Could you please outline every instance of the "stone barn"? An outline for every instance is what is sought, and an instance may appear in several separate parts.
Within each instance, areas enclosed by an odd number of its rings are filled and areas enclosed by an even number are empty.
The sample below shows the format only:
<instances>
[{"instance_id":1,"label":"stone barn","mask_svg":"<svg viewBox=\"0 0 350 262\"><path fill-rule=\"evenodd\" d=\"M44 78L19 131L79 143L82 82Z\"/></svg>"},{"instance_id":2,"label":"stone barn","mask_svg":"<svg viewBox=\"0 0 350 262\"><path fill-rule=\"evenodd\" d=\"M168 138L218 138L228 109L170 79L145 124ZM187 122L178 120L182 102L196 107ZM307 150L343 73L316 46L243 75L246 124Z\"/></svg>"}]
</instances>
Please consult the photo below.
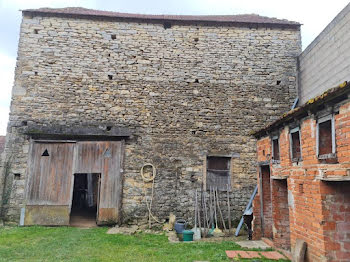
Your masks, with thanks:
<instances>
[{"instance_id":1,"label":"stone barn","mask_svg":"<svg viewBox=\"0 0 350 262\"><path fill-rule=\"evenodd\" d=\"M216 187L220 190L229 191L233 219L239 218L256 185L256 141L250 133L290 109L296 96L297 57L301 51L300 23L254 15L210 16L142 15L73 8L54 9L42 8L23 11L16 70L4 157L1 171L2 213L3 219L30 225L68 225L76 212L90 216L100 224L129 223L146 224L149 217L145 199L150 201L153 193L151 209L154 217L163 220L171 213L191 221L195 189ZM150 171L154 176L153 180L149 178ZM139 170L145 171L143 179Z\"/></svg>"}]
</instances>

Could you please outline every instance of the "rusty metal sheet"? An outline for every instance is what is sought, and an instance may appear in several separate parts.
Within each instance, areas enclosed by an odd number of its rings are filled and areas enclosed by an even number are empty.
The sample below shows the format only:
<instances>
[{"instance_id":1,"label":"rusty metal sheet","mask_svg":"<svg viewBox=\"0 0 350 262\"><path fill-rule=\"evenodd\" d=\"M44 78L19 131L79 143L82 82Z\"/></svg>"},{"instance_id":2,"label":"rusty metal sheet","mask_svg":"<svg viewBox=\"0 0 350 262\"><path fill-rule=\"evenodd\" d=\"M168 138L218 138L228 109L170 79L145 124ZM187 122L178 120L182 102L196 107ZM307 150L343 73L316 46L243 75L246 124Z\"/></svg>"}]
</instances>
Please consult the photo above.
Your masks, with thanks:
<instances>
[{"instance_id":1,"label":"rusty metal sheet","mask_svg":"<svg viewBox=\"0 0 350 262\"><path fill-rule=\"evenodd\" d=\"M26 196L27 201L27 205L54 205L69 206L71 199L72 175L72 171L74 147L75 143L38 143L34 142L32 146L31 155L28 170L28 176Z\"/></svg>"},{"instance_id":2,"label":"rusty metal sheet","mask_svg":"<svg viewBox=\"0 0 350 262\"><path fill-rule=\"evenodd\" d=\"M34 206L27 205L25 209L25 214L24 225L63 225L69 225L70 214L70 210L69 206L56 206L36 205L32 205Z\"/></svg>"}]
</instances>

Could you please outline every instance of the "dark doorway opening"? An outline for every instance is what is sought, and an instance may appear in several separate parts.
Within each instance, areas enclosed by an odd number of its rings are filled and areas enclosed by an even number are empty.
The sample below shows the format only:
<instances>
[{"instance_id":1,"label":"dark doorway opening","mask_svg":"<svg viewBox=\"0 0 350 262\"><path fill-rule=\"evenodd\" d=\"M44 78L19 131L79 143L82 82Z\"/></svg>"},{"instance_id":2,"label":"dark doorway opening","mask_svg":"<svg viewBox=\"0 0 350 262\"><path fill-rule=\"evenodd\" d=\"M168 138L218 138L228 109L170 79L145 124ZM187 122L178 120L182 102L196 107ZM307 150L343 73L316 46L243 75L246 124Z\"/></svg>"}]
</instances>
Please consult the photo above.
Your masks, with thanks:
<instances>
[{"instance_id":1,"label":"dark doorway opening","mask_svg":"<svg viewBox=\"0 0 350 262\"><path fill-rule=\"evenodd\" d=\"M100 174L74 174L74 179L73 194L71 211L70 218L70 226L87 227L92 227L96 226L99 198L100 178Z\"/></svg>"},{"instance_id":2,"label":"dark doorway opening","mask_svg":"<svg viewBox=\"0 0 350 262\"><path fill-rule=\"evenodd\" d=\"M272 231L273 226L272 205L271 189L270 174L270 168L268 165L261 166L261 179L260 184L262 195L260 199L261 201L261 213L262 235L265 237L273 239L273 229Z\"/></svg>"},{"instance_id":3,"label":"dark doorway opening","mask_svg":"<svg viewBox=\"0 0 350 262\"><path fill-rule=\"evenodd\" d=\"M290 250L291 246L290 245L290 221L289 216L288 193L288 184L287 179L274 179L273 182L272 196L273 200L272 199L273 205L273 215L274 231L273 233L274 243L278 244L278 246L284 249Z\"/></svg>"}]
</instances>

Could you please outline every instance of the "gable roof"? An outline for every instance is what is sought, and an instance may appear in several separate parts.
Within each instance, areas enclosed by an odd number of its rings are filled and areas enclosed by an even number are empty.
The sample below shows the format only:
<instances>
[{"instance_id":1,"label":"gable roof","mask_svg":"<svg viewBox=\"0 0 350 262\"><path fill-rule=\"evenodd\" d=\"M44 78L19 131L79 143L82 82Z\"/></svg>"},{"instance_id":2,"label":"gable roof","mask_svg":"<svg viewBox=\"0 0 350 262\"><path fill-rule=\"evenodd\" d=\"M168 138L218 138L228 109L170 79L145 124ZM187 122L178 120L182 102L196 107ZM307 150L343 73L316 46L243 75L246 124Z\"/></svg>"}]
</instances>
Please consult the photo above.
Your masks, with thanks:
<instances>
[{"instance_id":1,"label":"gable roof","mask_svg":"<svg viewBox=\"0 0 350 262\"><path fill-rule=\"evenodd\" d=\"M123 19L145 21L149 22L178 21L193 22L191 23L200 22L230 23L241 24L259 24L273 26L280 26L299 27L300 23L283 19L271 18L254 14L230 15L157 15L139 14L123 13L90 9L79 7L68 7L64 8L48 8L30 9L22 10L23 13L28 13L40 15L65 16L70 16L90 18L103 18Z\"/></svg>"}]
</instances>

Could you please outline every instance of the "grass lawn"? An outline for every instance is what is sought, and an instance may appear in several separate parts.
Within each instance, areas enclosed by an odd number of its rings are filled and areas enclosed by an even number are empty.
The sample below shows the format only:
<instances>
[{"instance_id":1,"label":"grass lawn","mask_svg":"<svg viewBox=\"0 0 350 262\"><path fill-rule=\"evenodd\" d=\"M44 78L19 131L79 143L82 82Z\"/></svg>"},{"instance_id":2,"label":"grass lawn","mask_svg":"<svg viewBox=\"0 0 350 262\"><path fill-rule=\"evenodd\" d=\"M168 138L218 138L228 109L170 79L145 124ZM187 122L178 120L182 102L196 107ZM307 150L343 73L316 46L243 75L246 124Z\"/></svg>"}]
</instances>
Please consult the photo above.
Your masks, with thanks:
<instances>
[{"instance_id":1,"label":"grass lawn","mask_svg":"<svg viewBox=\"0 0 350 262\"><path fill-rule=\"evenodd\" d=\"M124 261L192 261L196 260L215 261L229 261L226 256L225 250L236 250L240 249L238 245L233 242L229 242L211 243L207 242L189 243L168 243L166 235L155 235L140 233L132 236L120 235L110 235L106 234L107 228L102 228L83 229L68 227L0 227L0 261ZM241 261L270 261L265 259L245 260Z\"/></svg>"}]
</instances>

